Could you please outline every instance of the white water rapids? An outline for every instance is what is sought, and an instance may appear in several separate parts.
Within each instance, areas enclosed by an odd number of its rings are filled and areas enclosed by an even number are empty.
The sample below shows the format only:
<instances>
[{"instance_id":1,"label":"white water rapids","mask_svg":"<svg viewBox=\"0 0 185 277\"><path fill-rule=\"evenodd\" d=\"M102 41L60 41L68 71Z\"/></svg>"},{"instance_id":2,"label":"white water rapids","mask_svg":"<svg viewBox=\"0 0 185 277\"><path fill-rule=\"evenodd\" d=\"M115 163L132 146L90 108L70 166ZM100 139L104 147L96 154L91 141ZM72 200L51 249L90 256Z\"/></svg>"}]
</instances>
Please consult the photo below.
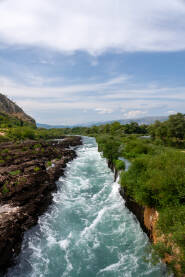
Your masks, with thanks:
<instances>
[{"instance_id":1,"label":"white water rapids","mask_svg":"<svg viewBox=\"0 0 185 277\"><path fill-rule=\"evenodd\" d=\"M97 149L97 144L93 138L84 138L84 145L79 147L77 151L78 157L67 165L65 177L61 177L58 183L58 190L54 195L53 203L45 214L41 216L37 225L27 232L25 234L21 253L16 266L10 268L6 276L11 277L122 277L157 277L166 276L165 269L161 264L154 266L145 262L143 258L148 242L148 238L142 231L139 224L133 216L124 205L124 201L119 194L119 184L113 181L113 174L107 166L105 159L103 159Z\"/></svg>"}]
</instances>

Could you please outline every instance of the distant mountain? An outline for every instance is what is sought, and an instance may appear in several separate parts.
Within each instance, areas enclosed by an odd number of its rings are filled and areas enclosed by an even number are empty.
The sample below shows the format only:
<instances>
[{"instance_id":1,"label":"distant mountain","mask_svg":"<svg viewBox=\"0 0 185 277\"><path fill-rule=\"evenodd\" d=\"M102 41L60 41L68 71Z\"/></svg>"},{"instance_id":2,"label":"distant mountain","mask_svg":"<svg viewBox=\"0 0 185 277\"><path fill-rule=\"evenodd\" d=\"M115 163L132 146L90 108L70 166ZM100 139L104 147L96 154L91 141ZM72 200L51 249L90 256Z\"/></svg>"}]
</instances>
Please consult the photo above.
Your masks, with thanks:
<instances>
[{"instance_id":1,"label":"distant mountain","mask_svg":"<svg viewBox=\"0 0 185 277\"><path fill-rule=\"evenodd\" d=\"M144 124L149 125L153 123L157 120L162 122L168 119L168 116L149 116L151 117L146 117L133 119L129 119L113 120L109 121L95 122L85 123L73 125L53 125L43 124L37 123L37 127L49 129L54 128L65 128L82 127L90 127L94 125L98 126L100 125L109 124L114 122L117 121L124 125L125 124L129 123L134 121L141 125L142 124Z\"/></svg>"},{"instance_id":2,"label":"distant mountain","mask_svg":"<svg viewBox=\"0 0 185 277\"><path fill-rule=\"evenodd\" d=\"M4 95L0 93L0 113L9 115L9 116L18 118L18 119L31 124L35 125L36 123L34 119L30 116L25 113L19 106L9 99Z\"/></svg>"},{"instance_id":3,"label":"distant mountain","mask_svg":"<svg viewBox=\"0 0 185 277\"><path fill-rule=\"evenodd\" d=\"M62 125L53 125L38 123L36 123L37 127L40 128L52 129L53 128L71 128L74 126Z\"/></svg>"},{"instance_id":4,"label":"distant mountain","mask_svg":"<svg viewBox=\"0 0 185 277\"><path fill-rule=\"evenodd\" d=\"M139 125L144 124L148 125L152 124L157 120L161 122L166 121L168 118L168 116L148 116L150 117L146 117L134 119L120 120L118 121L122 124L125 124L129 123L133 121L137 122Z\"/></svg>"}]
</instances>

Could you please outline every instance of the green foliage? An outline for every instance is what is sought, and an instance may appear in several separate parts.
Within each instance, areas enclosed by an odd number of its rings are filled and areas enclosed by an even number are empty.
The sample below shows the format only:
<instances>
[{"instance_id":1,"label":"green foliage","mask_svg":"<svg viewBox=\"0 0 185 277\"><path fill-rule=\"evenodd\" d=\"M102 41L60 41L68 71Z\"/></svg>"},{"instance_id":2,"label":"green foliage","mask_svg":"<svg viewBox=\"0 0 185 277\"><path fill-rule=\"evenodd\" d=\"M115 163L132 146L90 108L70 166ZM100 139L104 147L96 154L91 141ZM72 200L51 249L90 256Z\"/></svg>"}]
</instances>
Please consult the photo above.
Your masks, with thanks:
<instances>
[{"instance_id":1,"label":"green foliage","mask_svg":"<svg viewBox=\"0 0 185 277\"><path fill-rule=\"evenodd\" d=\"M177 115L171 115L167 121L163 122L156 121L155 124L149 126L149 131L152 137L156 139L160 139L163 143L170 146L185 147L185 115L180 113L175 114Z\"/></svg>"},{"instance_id":2,"label":"green foliage","mask_svg":"<svg viewBox=\"0 0 185 277\"><path fill-rule=\"evenodd\" d=\"M6 158L4 159L8 160L11 160L13 158L9 155L8 155L4 157Z\"/></svg>"},{"instance_id":3,"label":"green foliage","mask_svg":"<svg viewBox=\"0 0 185 277\"><path fill-rule=\"evenodd\" d=\"M3 148L2 153L8 153L10 151L8 149L4 149Z\"/></svg>"},{"instance_id":4,"label":"green foliage","mask_svg":"<svg viewBox=\"0 0 185 277\"><path fill-rule=\"evenodd\" d=\"M11 139L16 140L33 139L35 138L35 132L33 128L27 127L18 127L16 128L12 128L8 130L8 135Z\"/></svg>"},{"instance_id":5,"label":"green foliage","mask_svg":"<svg viewBox=\"0 0 185 277\"><path fill-rule=\"evenodd\" d=\"M17 127L26 126L30 126L34 127L33 124L31 124L27 122L21 120L13 116L11 116L7 114L0 112L0 128L8 128Z\"/></svg>"},{"instance_id":6,"label":"green foliage","mask_svg":"<svg viewBox=\"0 0 185 277\"><path fill-rule=\"evenodd\" d=\"M50 161L48 161L47 164L48 167L52 166L52 162Z\"/></svg>"},{"instance_id":7,"label":"green foliage","mask_svg":"<svg viewBox=\"0 0 185 277\"><path fill-rule=\"evenodd\" d=\"M34 172L36 172L40 171L40 168L39 167L35 167L34 170Z\"/></svg>"},{"instance_id":8,"label":"green foliage","mask_svg":"<svg viewBox=\"0 0 185 277\"><path fill-rule=\"evenodd\" d=\"M126 143L122 153L124 157L129 158L127 159L134 158L135 158L141 155L142 154L146 155L147 154L153 155L154 154L161 151L160 150L161 148L156 146L149 141L140 139L138 138L135 138L131 139Z\"/></svg>"},{"instance_id":9,"label":"green foliage","mask_svg":"<svg viewBox=\"0 0 185 277\"><path fill-rule=\"evenodd\" d=\"M21 171L20 170L17 170L13 171L9 172L9 173L11 176L15 176L20 175Z\"/></svg>"},{"instance_id":10,"label":"green foliage","mask_svg":"<svg viewBox=\"0 0 185 277\"><path fill-rule=\"evenodd\" d=\"M162 209L160 212L158 223L158 229L163 233L170 235L171 239L176 243L176 245L180 246L184 245L184 256L185 254L185 205L180 205L176 206L169 206L164 208L166 209Z\"/></svg>"},{"instance_id":11,"label":"green foliage","mask_svg":"<svg viewBox=\"0 0 185 277\"><path fill-rule=\"evenodd\" d=\"M7 184L6 183L3 185L3 189L2 190L3 194L7 194L9 191L8 187L7 189Z\"/></svg>"},{"instance_id":12,"label":"green foliage","mask_svg":"<svg viewBox=\"0 0 185 277\"><path fill-rule=\"evenodd\" d=\"M128 192L138 203L152 207L159 208L168 206L169 204L173 205L177 205L185 203L185 176L184 172L185 164L185 156L184 154L174 150L166 150L159 154L152 156L148 155L137 158L134 160L130 168L126 173L122 173L121 180L122 185L127 188Z\"/></svg>"},{"instance_id":13,"label":"green foliage","mask_svg":"<svg viewBox=\"0 0 185 277\"><path fill-rule=\"evenodd\" d=\"M21 150L24 152L28 150L28 147L23 147Z\"/></svg>"},{"instance_id":14,"label":"green foliage","mask_svg":"<svg viewBox=\"0 0 185 277\"><path fill-rule=\"evenodd\" d=\"M0 143L3 142L8 142L10 140L8 136L7 135L3 136L0 135Z\"/></svg>"},{"instance_id":15,"label":"green foliage","mask_svg":"<svg viewBox=\"0 0 185 277\"><path fill-rule=\"evenodd\" d=\"M41 148L41 144L35 144L33 148L36 149L37 149Z\"/></svg>"},{"instance_id":16,"label":"green foliage","mask_svg":"<svg viewBox=\"0 0 185 277\"><path fill-rule=\"evenodd\" d=\"M124 133L127 134L147 134L148 130L147 129L147 125L140 125L136 122L132 122L128 124L125 124L124 127Z\"/></svg>"},{"instance_id":17,"label":"green foliage","mask_svg":"<svg viewBox=\"0 0 185 277\"><path fill-rule=\"evenodd\" d=\"M118 159L119 155L119 152L120 142L114 139L113 137L109 136L100 136L102 137L97 137L98 146L98 150L102 152L104 157L111 163L113 164L113 161Z\"/></svg>"},{"instance_id":18,"label":"green foliage","mask_svg":"<svg viewBox=\"0 0 185 277\"><path fill-rule=\"evenodd\" d=\"M159 242L157 243L152 245L153 250L152 253L152 260L154 264L157 264L159 260L159 259L163 259L165 258L165 254L170 254L168 255L172 254L172 250L171 247L167 247L165 243L161 242Z\"/></svg>"},{"instance_id":19,"label":"green foliage","mask_svg":"<svg viewBox=\"0 0 185 277\"><path fill-rule=\"evenodd\" d=\"M118 171L123 170L125 170L125 162L121 160L116 160L115 163L115 167Z\"/></svg>"}]
</instances>

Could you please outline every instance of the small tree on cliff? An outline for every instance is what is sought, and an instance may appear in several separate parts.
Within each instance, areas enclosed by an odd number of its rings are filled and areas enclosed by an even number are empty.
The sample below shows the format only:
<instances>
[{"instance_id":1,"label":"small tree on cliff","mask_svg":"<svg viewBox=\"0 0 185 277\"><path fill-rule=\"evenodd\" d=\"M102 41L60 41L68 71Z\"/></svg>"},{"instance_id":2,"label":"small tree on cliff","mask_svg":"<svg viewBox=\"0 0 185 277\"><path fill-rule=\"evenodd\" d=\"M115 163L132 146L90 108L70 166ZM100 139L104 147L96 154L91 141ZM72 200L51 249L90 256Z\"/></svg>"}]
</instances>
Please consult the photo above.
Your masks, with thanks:
<instances>
[{"instance_id":1,"label":"small tree on cliff","mask_svg":"<svg viewBox=\"0 0 185 277\"><path fill-rule=\"evenodd\" d=\"M112 139L110 138L106 140L102 147L103 152L103 156L108 160L108 163L111 168L113 168L114 159L115 160L117 160L119 156L119 150L120 144Z\"/></svg>"}]
</instances>

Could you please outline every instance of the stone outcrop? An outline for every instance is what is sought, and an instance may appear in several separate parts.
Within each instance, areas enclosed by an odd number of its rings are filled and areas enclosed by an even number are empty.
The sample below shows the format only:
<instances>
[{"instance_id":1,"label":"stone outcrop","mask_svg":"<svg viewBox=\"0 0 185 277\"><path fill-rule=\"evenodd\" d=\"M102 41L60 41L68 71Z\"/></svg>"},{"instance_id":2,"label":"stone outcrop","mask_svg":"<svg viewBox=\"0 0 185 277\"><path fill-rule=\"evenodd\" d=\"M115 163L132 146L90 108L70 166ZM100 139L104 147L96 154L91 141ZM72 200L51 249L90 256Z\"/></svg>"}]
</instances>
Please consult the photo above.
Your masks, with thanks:
<instances>
[{"instance_id":1,"label":"stone outcrop","mask_svg":"<svg viewBox=\"0 0 185 277\"><path fill-rule=\"evenodd\" d=\"M76 137L66 137L61 140L47 141L27 141L19 144L3 143L0 146L1 158L0 163L0 258L0 271L4 270L13 263L15 257L20 252L23 233L32 226L37 223L38 217L40 215L44 212L52 201L52 192L57 188L55 182L64 172L67 163L77 156L74 148L82 143L80 137L74 136Z\"/></svg>"}]
</instances>

